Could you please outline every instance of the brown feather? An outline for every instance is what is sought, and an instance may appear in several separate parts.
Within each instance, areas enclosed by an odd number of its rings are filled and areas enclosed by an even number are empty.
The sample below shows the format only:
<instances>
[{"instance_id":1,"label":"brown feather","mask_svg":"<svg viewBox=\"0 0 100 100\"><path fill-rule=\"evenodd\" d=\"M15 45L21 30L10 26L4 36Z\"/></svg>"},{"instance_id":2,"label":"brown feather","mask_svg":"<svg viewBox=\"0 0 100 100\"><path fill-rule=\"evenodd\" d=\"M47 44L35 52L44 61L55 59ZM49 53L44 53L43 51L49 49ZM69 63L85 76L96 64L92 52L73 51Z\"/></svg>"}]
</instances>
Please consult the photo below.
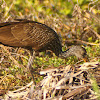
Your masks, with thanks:
<instances>
[{"instance_id":1,"label":"brown feather","mask_svg":"<svg viewBox=\"0 0 100 100\"><path fill-rule=\"evenodd\" d=\"M15 46L20 47L31 48L35 50L36 51L41 51L45 50L49 49L47 50L51 50L58 56L62 51L62 47L58 36L56 32L49 27L44 24L38 23L39 22L29 21L22 21L20 22L12 22L0 23L0 42L5 45L12 46L17 47Z\"/></svg>"}]
</instances>

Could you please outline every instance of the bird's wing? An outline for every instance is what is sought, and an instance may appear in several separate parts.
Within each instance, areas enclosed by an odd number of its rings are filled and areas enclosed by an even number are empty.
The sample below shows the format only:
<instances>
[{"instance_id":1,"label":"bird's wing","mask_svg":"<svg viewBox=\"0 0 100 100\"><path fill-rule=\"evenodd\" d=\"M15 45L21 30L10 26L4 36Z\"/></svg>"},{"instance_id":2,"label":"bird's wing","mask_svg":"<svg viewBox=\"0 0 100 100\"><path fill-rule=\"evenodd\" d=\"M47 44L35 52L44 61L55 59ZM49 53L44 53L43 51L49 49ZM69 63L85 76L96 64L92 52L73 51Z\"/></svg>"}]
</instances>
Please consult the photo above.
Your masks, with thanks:
<instances>
[{"instance_id":1,"label":"bird's wing","mask_svg":"<svg viewBox=\"0 0 100 100\"><path fill-rule=\"evenodd\" d=\"M9 25L9 22L4 22L6 23L0 23L0 27L3 27Z\"/></svg>"},{"instance_id":2,"label":"bird's wing","mask_svg":"<svg viewBox=\"0 0 100 100\"><path fill-rule=\"evenodd\" d=\"M37 22L31 21L18 21L20 22L16 22L4 23L0 24L0 42L7 45L12 46L28 47L31 47L35 49L33 50L38 50L48 45L49 44L51 45L52 43L49 42L52 42L54 40L55 42L55 38L57 40L56 38L58 38L57 34L50 28L47 26L43 24ZM53 43L53 45L54 44L56 43Z\"/></svg>"},{"instance_id":3,"label":"bird's wing","mask_svg":"<svg viewBox=\"0 0 100 100\"><path fill-rule=\"evenodd\" d=\"M17 46L21 47L28 46L28 44L32 44L28 41L27 42L27 38L29 40L28 38L30 37L28 33L29 33L32 28L32 27L28 25L27 27L27 23L21 22L6 22L4 23L0 23L0 42L5 45L12 46Z\"/></svg>"},{"instance_id":4,"label":"bird's wing","mask_svg":"<svg viewBox=\"0 0 100 100\"><path fill-rule=\"evenodd\" d=\"M21 44L25 46L32 46L33 45L32 40L33 39L32 36L34 36L30 33L32 33L32 28L34 27L29 24L31 23L27 23L21 22L23 23L19 22L21 23L16 24L11 27L11 32L14 37L19 41L20 41Z\"/></svg>"},{"instance_id":5,"label":"bird's wing","mask_svg":"<svg viewBox=\"0 0 100 100\"><path fill-rule=\"evenodd\" d=\"M11 24L7 22L8 23L0 23L0 43L1 43L5 45L14 46L21 45L17 39L12 35L11 30L12 25ZM14 23L13 22L13 24L14 24Z\"/></svg>"}]
</instances>

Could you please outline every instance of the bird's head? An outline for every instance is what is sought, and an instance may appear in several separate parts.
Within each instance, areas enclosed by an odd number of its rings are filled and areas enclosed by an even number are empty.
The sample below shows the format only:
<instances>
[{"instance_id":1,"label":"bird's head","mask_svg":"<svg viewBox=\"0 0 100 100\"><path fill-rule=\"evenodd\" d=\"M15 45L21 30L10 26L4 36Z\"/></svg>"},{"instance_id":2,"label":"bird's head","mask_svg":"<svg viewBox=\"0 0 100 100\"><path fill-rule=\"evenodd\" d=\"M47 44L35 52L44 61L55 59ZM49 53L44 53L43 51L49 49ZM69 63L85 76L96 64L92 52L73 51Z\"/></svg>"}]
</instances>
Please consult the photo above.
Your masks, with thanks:
<instances>
[{"instance_id":1,"label":"bird's head","mask_svg":"<svg viewBox=\"0 0 100 100\"><path fill-rule=\"evenodd\" d=\"M85 49L85 48L78 46L73 46L67 50L63 52L59 55L61 58L66 58L70 56L76 56L78 58L83 59L86 63L88 60L89 62L87 53Z\"/></svg>"}]
</instances>

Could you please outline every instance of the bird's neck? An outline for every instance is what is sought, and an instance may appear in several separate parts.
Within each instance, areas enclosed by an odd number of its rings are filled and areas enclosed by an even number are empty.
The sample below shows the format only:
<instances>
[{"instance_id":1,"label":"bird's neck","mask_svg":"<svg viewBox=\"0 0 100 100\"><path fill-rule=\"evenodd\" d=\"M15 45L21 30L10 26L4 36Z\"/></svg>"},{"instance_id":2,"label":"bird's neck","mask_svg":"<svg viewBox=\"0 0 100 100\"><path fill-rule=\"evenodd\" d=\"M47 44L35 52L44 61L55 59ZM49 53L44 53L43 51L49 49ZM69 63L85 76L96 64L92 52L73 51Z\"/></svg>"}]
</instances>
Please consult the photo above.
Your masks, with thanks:
<instances>
[{"instance_id":1,"label":"bird's neck","mask_svg":"<svg viewBox=\"0 0 100 100\"><path fill-rule=\"evenodd\" d=\"M74 55L70 50L69 48L68 50L64 51L62 51L59 55L59 57L64 58L66 58Z\"/></svg>"}]
</instances>

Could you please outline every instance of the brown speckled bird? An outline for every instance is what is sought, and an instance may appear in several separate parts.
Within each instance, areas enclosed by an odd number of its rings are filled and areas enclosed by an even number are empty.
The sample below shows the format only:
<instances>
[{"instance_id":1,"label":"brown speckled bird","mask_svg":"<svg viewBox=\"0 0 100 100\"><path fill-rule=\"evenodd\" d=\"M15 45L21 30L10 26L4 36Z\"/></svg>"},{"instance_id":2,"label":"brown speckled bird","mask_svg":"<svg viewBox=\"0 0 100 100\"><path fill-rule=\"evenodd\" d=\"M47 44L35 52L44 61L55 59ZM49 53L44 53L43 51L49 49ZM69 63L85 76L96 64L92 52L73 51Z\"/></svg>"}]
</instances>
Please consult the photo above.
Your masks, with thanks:
<instances>
[{"instance_id":1,"label":"brown speckled bird","mask_svg":"<svg viewBox=\"0 0 100 100\"><path fill-rule=\"evenodd\" d=\"M56 32L52 29L46 25L44 24L42 24L38 22L26 20L21 20L21 19L15 22L8 22L0 23L0 43L7 46L18 47L22 47L27 49L31 51L31 55L29 59L28 65L28 69L29 68L31 73L32 73L31 68L31 66L35 52L35 51L39 51L39 52L47 50L50 50L54 52L56 56L58 56L64 58L68 57L73 55L79 57L77 58L82 58L86 60L87 60L87 56L86 51L85 49L79 46L73 46L69 49L65 51L62 51L62 46L58 36ZM34 49L34 53L33 51Z\"/></svg>"}]
</instances>

